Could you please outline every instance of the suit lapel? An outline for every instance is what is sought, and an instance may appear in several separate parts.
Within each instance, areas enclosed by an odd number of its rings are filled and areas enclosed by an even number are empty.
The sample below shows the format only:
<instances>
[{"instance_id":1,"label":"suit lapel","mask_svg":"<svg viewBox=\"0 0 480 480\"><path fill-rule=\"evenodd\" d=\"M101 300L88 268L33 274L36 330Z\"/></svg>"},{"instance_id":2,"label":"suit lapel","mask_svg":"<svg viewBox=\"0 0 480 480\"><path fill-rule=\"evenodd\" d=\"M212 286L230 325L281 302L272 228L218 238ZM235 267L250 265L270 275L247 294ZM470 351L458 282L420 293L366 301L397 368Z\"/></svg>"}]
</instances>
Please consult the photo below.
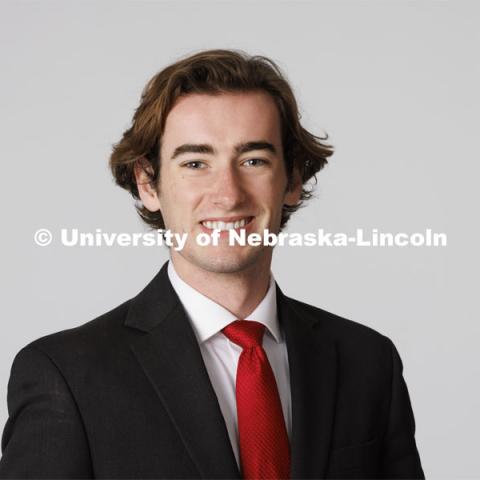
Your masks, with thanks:
<instances>
[{"instance_id":1,"label":"suit lapel","mask_svg":"<svg viewBox=\"0 0 480 480\"><path fill-rule=\"evenodd\" d=\"M202 358L198 343L184 310L168 279L166 263L160 272L144 290L132 301L125 325L142 330L145 334L136 338L131 347L138 361L171 418L188 452L203 478L240 478L239 472L221 411Z\"/></svg>"},{"instance_id":2,"label":"suit lapel","mask_svg":"<svg viewBox=\"0 0 480 480\"><path fill-rule=\"evenodd\" d=\"M291 478L325 478L335 409L336 391L336 347L334 341L322 327L321 318L311 315L306 308L302 308L299 303L285 297L277 286L277 296L279 320L285 332L289 364L292 405L292 434L291 445L292 455Z\"/></svg>"}]
</instances>

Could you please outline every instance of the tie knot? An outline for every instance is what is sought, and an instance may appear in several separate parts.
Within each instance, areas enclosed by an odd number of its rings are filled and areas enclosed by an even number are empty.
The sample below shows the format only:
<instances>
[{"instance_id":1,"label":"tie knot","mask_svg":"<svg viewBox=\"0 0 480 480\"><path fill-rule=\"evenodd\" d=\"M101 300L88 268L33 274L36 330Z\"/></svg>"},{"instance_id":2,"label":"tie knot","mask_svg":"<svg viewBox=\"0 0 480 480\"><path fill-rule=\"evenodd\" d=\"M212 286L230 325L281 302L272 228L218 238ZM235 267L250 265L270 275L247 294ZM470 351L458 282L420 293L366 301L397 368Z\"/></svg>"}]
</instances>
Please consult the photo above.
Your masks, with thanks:
<instances>
[{"instance_id":1,"label":"tie knot","mask_svg":"<svg viewBox=\"0 0 480 480\"><path fill-rule=\"evenodd\" d=\"M245 349L251 348L262 345L262 342L265 326L259 322L246 320L236 320L221 330L227 338L234 343Z\"/></svg>"}]
</instances>

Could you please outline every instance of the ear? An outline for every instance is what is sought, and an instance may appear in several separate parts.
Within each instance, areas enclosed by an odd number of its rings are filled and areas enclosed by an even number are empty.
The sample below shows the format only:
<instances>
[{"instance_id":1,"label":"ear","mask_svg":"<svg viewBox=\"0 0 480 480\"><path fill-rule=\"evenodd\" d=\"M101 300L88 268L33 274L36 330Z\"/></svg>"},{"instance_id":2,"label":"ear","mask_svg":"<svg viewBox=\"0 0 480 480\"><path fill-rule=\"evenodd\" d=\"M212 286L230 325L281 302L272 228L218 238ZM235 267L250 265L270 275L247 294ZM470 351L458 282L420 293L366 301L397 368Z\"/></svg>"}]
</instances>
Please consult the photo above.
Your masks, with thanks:
<instances>
[{"instance_id":1,"label":"ear","mask_svg":"<svg viewBox=\"0 0 480 480\"><path fill-rule=\"evenodd\" d=\"M156 188L152 183L153 169L149 162L146 159L142 158L137 160L135 164L134 170L138 192L141 200L143 204L149 211L154 212L160 210L160 202Z\"/></svg>"},{"instance_id":2,"label":"ear","mask_svg":"<svg viewBox=\"0 0 480 480\"><path fill-rule=\"evenodd\" d=\"M294 206L299 203L302 191L302 183L300 175L296 168L293 173L293 181L292 185L288 186L284 198L284 204L290 206Z\"/></svg>"}]
</instances>

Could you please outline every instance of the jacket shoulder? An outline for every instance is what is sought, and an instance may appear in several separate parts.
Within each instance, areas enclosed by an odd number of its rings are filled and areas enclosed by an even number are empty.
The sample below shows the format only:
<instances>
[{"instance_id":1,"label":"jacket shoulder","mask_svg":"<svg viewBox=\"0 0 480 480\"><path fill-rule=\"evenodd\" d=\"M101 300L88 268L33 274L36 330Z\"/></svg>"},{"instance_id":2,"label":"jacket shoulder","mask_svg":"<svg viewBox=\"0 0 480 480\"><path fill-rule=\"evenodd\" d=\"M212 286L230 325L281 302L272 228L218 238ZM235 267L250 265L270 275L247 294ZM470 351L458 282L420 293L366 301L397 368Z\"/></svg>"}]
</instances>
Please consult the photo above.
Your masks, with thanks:
<instances>
[{"instance_id":1,"label":"jacket shoulder","mask_svg":"<svg viewBox=\"0 0 480 480\"><path fill-rule=\"evenodd\" d=\"M373 345L387 345L390 349L392 344L390 339L376 330L366 325L360 323L340 316L315 306L291 298L287 298L293 308L299 316L309 319L311 323L315 325L337 341L343 343L347 343L353 341L358 344Z\"/></svg>"},{"instance_id":2,"label":"jacket shoulder","mask_svg":"<svg viewBox=\"0 0 480 480\"><path fill-rule=\"evenodd\" d=\"M342 384L349 379L356 379L356 382L367 384L375 379L378 385L384 386L391 384L391 377L396 357L396 348L389 338L370 327L334 314L320 308L295 300L291 300L291 307L295 312L296 321L308 322L309 328L303 329L311 338L310 342L316 346L334 344L337 357L339 370L339 378Z\"/></svg>"},{"instance_id":3,"label":"jacket shoulder","mask_svg":"<svg viewBox=\"0 0 480 480\"><path fill-rule=\"evenodd\" d=\"M125 334L123 325L131 304L131 300L129 300L105 313L79 326L63 330L43 336L33 341L24 347L24 349L31 348L41 351L49 356L66 355L73 357L85 354L88 352L103 351L113 348L121 341Z\"/></svg>"}]
</instances>

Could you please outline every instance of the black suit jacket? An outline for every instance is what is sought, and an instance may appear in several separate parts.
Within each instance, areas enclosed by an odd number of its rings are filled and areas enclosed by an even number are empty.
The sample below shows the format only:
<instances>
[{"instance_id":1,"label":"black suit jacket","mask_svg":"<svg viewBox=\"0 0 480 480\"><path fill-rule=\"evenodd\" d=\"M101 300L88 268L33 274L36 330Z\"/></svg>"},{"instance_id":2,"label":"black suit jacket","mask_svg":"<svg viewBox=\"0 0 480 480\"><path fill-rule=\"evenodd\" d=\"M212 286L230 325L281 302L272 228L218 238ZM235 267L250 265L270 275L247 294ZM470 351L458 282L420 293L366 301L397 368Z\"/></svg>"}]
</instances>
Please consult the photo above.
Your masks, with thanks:
<instances>
[{"instance_id":1,"label":"black suit jacket","mask_svg":"<svg viewBox=\"0 0 480 480\"><path fill-rule=\"evenodd\" d=\"M22 349L14 359L8 390L9 417L3 433L0 478L226 478L240 478L222 414L202 358L197 341L184 310L169 281L165 264L148 286L134 298L85 325L41 338ZM291 478L422 478L423 474L414 439L414 420L399 356L390 340L371 329L286 297L277 287L279 321L285 333L290 369L292 406Z\"/></svg>"}]
</instances>

